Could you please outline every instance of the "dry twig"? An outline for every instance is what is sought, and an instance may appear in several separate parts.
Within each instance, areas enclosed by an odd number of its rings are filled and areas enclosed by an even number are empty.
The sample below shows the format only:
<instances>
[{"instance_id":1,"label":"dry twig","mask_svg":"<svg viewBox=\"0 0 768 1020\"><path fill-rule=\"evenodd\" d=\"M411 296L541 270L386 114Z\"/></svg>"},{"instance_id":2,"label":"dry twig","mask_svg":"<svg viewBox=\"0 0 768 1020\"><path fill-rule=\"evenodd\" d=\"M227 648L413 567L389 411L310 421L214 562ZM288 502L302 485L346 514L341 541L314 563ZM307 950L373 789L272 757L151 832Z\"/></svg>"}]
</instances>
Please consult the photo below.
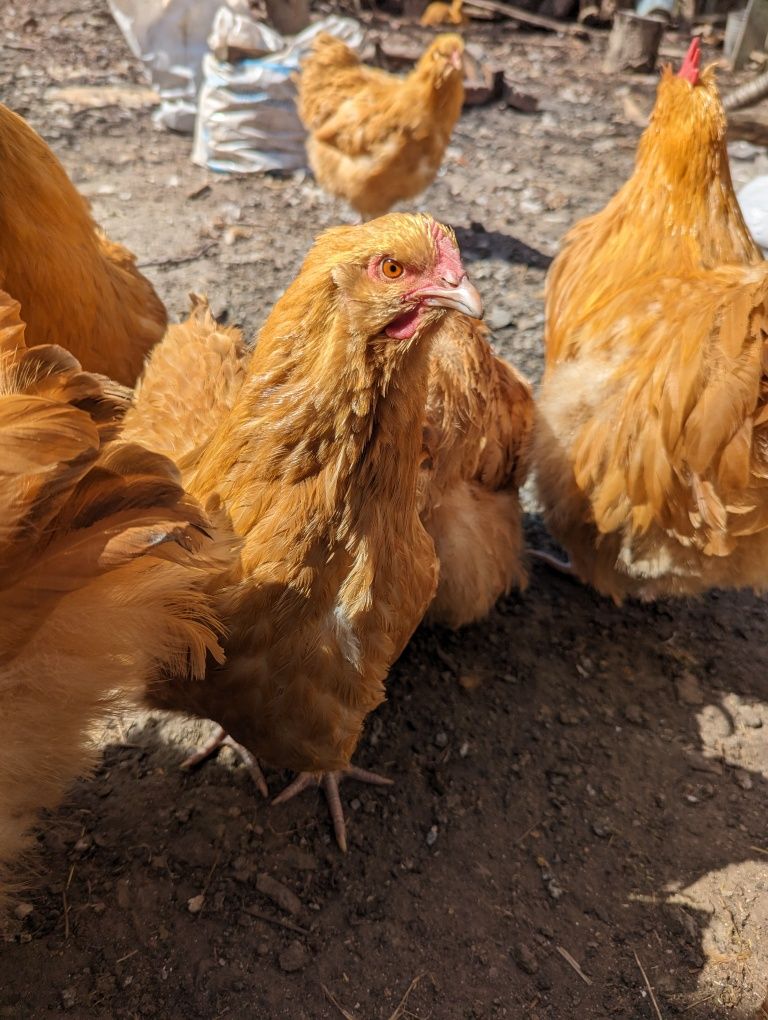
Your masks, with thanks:
<instances>
[{"instance_id":1,"label":"dry twig","mask_svg":"<svg viewBox=\"0 0 768 1020\"><path fill-rule=\"evenodd\" d=\"M309 930L293 922L276 917L261 911L257 908L248 905L245 909L246 913L256 918L305 936L312 934Z\"/></svg>"},{"instance_id":2,"label":"dry twig","mask_svg":"<svg viewBox=\"0 0 768 1020\"><path fill-rule=\"evenodd\" d=\"M389 1020L399 1020L405 1013L405 1005L411 993L422 979L426 976L426 972L415 977L411 982L397 1006L395 1010L389 1018Z\"/></svg>"},{"instance_id":3,"label":"dry twig","mask_svg":"<svg viewBox=\"0 0 768 1020\"><path fill-rule=\"evenodd\" d=\"M321 984L321 987L325 995L332 1004L346 1020L358 1020L355 1016L344 1007L340 1003L326 985Z\"/></svg>"},{"instance_id":4,"label":"dry twig","mask_svg":"<svg viewBox=\"0 0 768 1020\"><path fill-rule=\"evenodd\" d=\"M561 946L556 946L556 948L559 953L574 970L583 981L589 986L591 986L593 982L584 972L579 964L571 954Z\"/></svg>"},{"instance_id":5,"label":"dry twig","mask_svg":"<svg viewBox=\"0 0 768 1020\"><path fill-rule=\"evenodd\" d=\"M187 254L159 259L148 260L138 263L138 268L171 266L191 262L203 257L209 250L217 244L217 240L211 240L206 242L193 252Z\"/></svg>"},{"instance_id":6,"label":"dry twig","mask_svg":"<svg viewBox=\"0 0 768 1020\"><path fill-rule=\"evenodd\" d=\"M651 985L643 966L636 951L633 950L633 953L649 994L657 1019L658 1020L663 1020L658 1004Z\"/></svg>"}]
</instances>

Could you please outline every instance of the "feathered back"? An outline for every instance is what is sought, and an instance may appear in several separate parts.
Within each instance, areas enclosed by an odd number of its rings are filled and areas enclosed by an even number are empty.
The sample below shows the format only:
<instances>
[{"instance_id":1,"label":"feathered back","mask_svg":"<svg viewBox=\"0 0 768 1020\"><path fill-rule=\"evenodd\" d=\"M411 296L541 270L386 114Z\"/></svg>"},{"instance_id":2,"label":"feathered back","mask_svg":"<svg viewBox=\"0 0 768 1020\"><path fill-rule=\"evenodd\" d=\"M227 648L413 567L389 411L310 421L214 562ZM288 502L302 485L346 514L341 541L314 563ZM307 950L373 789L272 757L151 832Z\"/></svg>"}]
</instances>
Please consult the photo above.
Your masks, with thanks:
<instances>
[{"instance_id":1,"label":"feathered back","mask_svg":"<svg viewBox=\"0 0 768 1020\"><path fill-rule=\"evenodd\" d=\"M148 280L137 270L134 256L125 248L109 240L97 228L84 201L49 148L22 118L0 105L0 286L17 300L32 343L59 343L67 349L90 371L101 372L126 385L134 385L147 351L162 337L167 321L166 311Z\"/></svg>"},{"instance_id":2,"label":"feathered back","mask_svg":"<svg viewBox=\"0 0 768 1020\"><path fill-rule=\"evenodd\" d=\"M194 306L187 321L169 326L163 339L152 351L135 391L134 400L125 417L122 436L145 444L187 466L194 454L210 437L220 422L231 410L244 379L249 351L238 328L221 326L213 319L207 300L196 295L190 295Z\"/></svg>"},{"instance_id":3,"label":"feathered back","mask_svg":"<svg viewBox=\"0 0 768 1020\"><path fill-rule=\"evenodd\" d=\"M206 516L181 486L177 470L170 461L139 446L112 438L126 403L124 394L107 380L83 372L74 357L54 345L26 349L18 304L0 291L0 901L6 886L4 866L20 850L38 809L55 805L66 783L88 763L88 729L119 691L140 691L166 668L193 676L201 676L209 653L221 661L216 622L202 589L210 567L229 555L229 544L212 541Z\"/></svg>"},{"instance_id":4,"label":"feathered back","mask_svg":"<svg viewBox=\"0 0 768 1020\"><path fill-rule=\"evenodd\" d=\"M600 212L579 222L569 232L548 274L546 288L547 317L546 340L548 365L577 355L574 339L578 326L615 293L656 272L683 274L687 271L729 264L755 264L763 259L745 224L731 182L726 145L726 123L712 67L703 70L696 85L664 69L651 119L639 143L634 174Z\"/></svg>"}]
</instances>

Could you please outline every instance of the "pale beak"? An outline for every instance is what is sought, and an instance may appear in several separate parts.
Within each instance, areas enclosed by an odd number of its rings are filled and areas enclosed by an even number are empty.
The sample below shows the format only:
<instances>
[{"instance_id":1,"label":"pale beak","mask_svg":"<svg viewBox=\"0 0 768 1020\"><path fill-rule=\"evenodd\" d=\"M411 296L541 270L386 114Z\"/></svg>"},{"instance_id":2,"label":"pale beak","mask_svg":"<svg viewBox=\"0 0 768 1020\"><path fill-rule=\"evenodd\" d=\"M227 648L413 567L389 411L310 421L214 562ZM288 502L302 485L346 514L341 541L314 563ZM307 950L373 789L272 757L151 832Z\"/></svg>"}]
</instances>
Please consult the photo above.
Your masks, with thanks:
<instances>
[{"instance_id":1,"label":"pale beak","mask_svg":"<svg viewBox=\"0 0 768 1020\"><path fill-rule=\"evenodd\" d=\"M444 307L457 310L473 318L481 319L483 315L483 305L482 300L477 290L465 274L457 285L449 285L444 288L432 288L418 294L419 300L428 306Z\"/></svg>"}]
</instances>

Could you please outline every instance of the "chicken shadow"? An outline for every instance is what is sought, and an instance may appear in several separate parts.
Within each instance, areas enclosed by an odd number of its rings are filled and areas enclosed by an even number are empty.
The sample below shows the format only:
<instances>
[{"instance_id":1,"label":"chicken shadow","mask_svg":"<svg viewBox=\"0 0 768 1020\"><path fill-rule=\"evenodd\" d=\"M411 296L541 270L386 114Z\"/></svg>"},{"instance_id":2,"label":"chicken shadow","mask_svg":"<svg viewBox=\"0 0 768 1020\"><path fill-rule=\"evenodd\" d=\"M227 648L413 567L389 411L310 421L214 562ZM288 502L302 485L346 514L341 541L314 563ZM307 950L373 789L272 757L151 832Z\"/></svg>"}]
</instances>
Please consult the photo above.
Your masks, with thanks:
<instances>
[{"instance_id":1,"label":"chicken shadow","mask_svg":"<svg viewBox=\"0 0 768 1020\"><path fill-rule=\"evenodd\" d=\"M463 226L453 226L463 258L469 262L491 258L528 266L546 271L554 258L542 252L511 235L495 230L487 231L482 224L473 221L468 228Z\"/></svg>"},{"instance_id":2,"label":"chicken shadow","mask_svg":"<svg viewBox=\"0 0 768 1020\"><path fill-rule=\"evenodd\" d=\"M492 1016L499 1000L520 1016L652 1016L645 975L662 1010L701 1020L748 1020L765 990L765 951L754 934L765 923L768 672L764 604L752 594L713 592L699 600L618 606L567 578L536 566L527 592L505 598L487 621L456 633L423 626L391 672L387 702L371 717L356 763L390 774L398 785L382 792L350 783L343 788L352 849L345 857L335 848L324 800L310 792L276 809L259 797L248 772L228 750L190 774L177 766L210 727L178 716L140 714L109 725L102 765L45 825L40 840L41 885L27 896L34 910L16 925L0 958L0 1009L20 1009L33 974L46 974L54 1013L65 985L83 1008L112 1015L150 1001L161 1015L334 1017L321 985L348 1001L369 1004L358 1016L389 1020L412 975L429 974L411 993L408 1009L416 1016L464 1017L469 1002L480 1016ZM539 542L540 521L527 519L529 542ZM273 794L287 777L266 773Z\"/></svg>"}]
</instances>

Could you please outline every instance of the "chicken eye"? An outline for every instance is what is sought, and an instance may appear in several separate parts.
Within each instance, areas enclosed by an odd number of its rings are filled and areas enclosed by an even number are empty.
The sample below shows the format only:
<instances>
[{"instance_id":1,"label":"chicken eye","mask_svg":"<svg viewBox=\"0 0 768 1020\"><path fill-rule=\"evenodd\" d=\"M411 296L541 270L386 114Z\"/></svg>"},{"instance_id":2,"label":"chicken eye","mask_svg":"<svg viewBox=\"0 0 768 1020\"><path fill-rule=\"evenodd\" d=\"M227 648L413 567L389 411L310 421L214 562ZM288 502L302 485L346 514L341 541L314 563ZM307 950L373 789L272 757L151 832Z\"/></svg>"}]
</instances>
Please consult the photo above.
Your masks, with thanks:
<instances>
[{"instance_id":1,"label":"chicken eye","mask_svg":"<svg viewBox=\"0 0 768 1020\"><path fill-rule=\"evenodd\" d=\"M384 276L389 279L396 279L402 276L404 272L404 268L402 264L391 258L385 258L381 264L381 269Z\"/></svg>"}]
</instances>

